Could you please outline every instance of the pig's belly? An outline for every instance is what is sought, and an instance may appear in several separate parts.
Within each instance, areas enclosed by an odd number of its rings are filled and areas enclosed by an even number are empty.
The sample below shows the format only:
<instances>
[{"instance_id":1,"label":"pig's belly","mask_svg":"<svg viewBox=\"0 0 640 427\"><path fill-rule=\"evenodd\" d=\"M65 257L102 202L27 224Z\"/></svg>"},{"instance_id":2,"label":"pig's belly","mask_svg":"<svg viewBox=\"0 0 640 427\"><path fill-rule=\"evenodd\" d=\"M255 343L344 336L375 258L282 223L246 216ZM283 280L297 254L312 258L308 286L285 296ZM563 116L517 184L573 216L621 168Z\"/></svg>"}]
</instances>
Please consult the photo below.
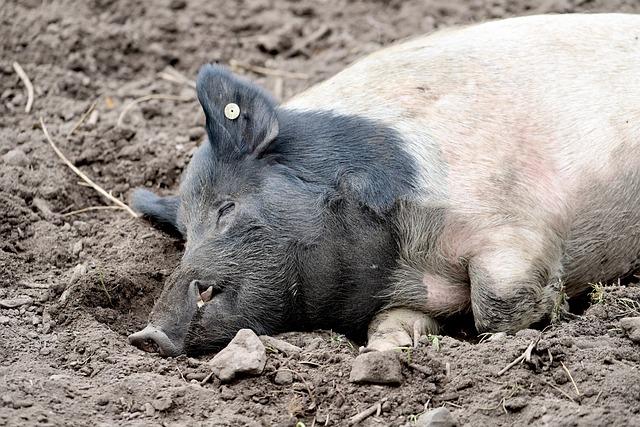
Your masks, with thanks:
<instances>
[{"instance_id":1,"label":"pig's belly","mask_svg":"<svg viewBox=\"0 0 640 427\"><path fill-rule=\"evenodd\" d=\"M585 185L576 197L576 212L569 231L563 263L565 283L569 294L575 294L589 287L590 283L613 281L639 268L640 250L640 168L633 167L626 172L620 168L614 169L616 177L609 182L601 181Z\"/></svg>"}]
</instances>

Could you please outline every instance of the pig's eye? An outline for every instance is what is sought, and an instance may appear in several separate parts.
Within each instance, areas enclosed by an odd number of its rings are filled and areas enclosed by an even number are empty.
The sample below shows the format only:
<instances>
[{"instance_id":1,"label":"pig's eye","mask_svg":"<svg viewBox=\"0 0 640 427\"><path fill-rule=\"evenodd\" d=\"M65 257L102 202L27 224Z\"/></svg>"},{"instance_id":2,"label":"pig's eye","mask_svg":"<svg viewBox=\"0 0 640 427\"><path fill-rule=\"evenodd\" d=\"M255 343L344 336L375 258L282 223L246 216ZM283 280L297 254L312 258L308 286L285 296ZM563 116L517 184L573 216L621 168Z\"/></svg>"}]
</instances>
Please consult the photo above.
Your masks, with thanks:
<instances>
[{"instance_id":1,"label":"pig's eye","mask_svg":"<svg viewBox=\"0 0 640 427\"><path fill-rule=\"evenodd\" d=\"M224 216L229 213L233 211L235 207L235 203L231 202L228 202L221 206L218 211L218 219L222 218Z\"/></svg>"}]
</instances>

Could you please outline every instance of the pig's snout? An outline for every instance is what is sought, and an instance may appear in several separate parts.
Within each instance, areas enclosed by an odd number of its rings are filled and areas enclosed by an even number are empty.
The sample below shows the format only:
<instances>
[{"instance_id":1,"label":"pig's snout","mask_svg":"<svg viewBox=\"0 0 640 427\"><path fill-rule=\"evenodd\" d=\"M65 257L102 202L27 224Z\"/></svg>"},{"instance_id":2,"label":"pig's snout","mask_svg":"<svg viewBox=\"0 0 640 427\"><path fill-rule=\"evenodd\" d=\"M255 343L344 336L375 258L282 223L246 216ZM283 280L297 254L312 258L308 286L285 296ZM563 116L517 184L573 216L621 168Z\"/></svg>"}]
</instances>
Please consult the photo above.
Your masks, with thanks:
<instances>
[{"instance_id":1,"label":"pig's snout","mask_svg":"<svg viewBox=\"0 0 640 427\"><path fill-rule=\"evenodd\" d=\"M150 324L139 332L133 334L128 337L129 343L139 348L144 351L152 353L158 353L162 356L176 356L182 353L182 352L169 338L164 332L153 325Z\"/></svg>"}]
</instances>

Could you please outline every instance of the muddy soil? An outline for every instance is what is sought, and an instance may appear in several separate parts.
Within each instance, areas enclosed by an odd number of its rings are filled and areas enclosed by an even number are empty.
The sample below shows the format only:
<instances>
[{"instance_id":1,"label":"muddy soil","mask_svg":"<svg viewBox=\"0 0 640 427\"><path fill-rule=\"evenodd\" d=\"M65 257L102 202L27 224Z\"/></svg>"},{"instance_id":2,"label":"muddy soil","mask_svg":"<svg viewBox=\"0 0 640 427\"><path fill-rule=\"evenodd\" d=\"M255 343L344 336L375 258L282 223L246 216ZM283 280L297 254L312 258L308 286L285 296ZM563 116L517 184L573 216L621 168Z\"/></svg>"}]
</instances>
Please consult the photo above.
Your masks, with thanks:
<instances>
[{"instance_id":1,"label":"muddy soil","mask_svg":"<svg viewBox=\"0 0 640 427\"><path fill-rule=\"evenodd\" d=\"M107 0L6 0L0 10L0 299L22 304L0 310L0 425L296 425L345 425L347 418L387 398L379 413L366 418L362 425L406 425L427 409L446 405L460 425L640 425L640 351L620 330L618 318L640 314L640 287L634 284L601 288L580 317L546 329L530 363L518 364L499 377L496 373L521 354L541 331L527 330L499 340L442 336L402 355L404 382L401 387L354 385L347 380L358 345L331 331L286 334L283 338L304 349L297 358L270 352L264 375L221 384L216 378L202 385L209 357L163 359L127 345L126 336L143 325L164 280L179 260L183 244L120 210L81 210L107 203L61 163L43 137L38 118L43 117L54 140L74 164L123 201L135 187L146 186L164 194L175 191L181 171L204 136L203 119L192 88L173 77L169 66L193 80L199 66L207 61L228 64L284 99L335 73L356 58L396 40L452 25L522 14L586 11L640 11L638 1L533 0L394 0L390 1L304 0L205 1L166 0L147 2ZM25 113L26 92L11 62L19 61L35 85L35 101L31 113ZM292 383L275 384L277 370L293 370ZM152 94L171 97L138 103L123 114L131 100ZM254 66L287 72L266 75Z\"/></svg>"}]
</instances>

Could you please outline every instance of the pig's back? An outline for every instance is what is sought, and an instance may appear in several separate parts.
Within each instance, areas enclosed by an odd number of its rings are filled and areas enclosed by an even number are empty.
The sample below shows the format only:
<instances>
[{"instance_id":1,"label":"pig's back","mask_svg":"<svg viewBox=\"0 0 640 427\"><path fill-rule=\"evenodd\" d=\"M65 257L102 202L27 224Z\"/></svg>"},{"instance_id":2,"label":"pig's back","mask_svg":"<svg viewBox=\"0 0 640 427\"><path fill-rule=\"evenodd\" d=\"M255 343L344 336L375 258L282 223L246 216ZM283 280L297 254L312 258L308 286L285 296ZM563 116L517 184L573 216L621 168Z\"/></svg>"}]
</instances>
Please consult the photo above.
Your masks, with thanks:
<instances>
[{"instance_id":1,"label":"pig's back","mask_svg":"<svg viewBox=\"0 0 640 427\"><path fill-rule=\"evenodd\" d=\"M640 16L603 14L599 15L552 15L516 18L445 31L377 51L328 80L291 99L284 107L295 109L328 110L339 113L360 115L393 127L404 137L405 149L416 161L421 188L415 197L423 203L447 203L453 223L472 223L479 234L512 220L568 235L565 270L571 281L598 280L595 271L621 273L640 252L640 239L636 238L640 207L640 146ZM459 253L474 250L461 242ZM460 239L467 242L475 240L461 232Z\"/></svg>"}]
</instances>

